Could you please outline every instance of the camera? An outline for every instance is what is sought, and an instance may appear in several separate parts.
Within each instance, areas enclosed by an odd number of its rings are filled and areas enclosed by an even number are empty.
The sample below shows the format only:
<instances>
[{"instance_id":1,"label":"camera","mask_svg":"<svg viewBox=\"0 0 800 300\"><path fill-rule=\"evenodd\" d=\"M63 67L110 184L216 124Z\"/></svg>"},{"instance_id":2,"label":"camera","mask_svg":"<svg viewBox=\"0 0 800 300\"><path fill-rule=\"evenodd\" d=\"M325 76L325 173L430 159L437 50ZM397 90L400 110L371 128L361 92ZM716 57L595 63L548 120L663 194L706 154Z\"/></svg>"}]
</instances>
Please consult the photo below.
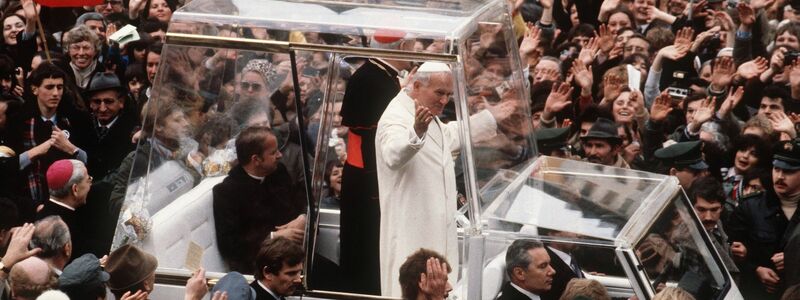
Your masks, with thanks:
<instances>
[{"instance_id":1,"label":"camera","mask_svg":"<svg viewBox=\"0 0 800 300\"><path fill-rule=\"evenodd\" d=\"M679 102L683 100L690 95L691 91L687 72L677 70L672 73L673 82L666 88L668 93L674 102Z\"/></svg>"},{"instance_id":2,"label":"camera","mask_svg":"<svg viewBox=\"0 0 800 300\"><path fill-rule=\"evenodd\" d=\"M794 50L789 50L784 56L784 67L791 66L799 57L800 59L800 51Z\"/></svg>"}]
</instances>

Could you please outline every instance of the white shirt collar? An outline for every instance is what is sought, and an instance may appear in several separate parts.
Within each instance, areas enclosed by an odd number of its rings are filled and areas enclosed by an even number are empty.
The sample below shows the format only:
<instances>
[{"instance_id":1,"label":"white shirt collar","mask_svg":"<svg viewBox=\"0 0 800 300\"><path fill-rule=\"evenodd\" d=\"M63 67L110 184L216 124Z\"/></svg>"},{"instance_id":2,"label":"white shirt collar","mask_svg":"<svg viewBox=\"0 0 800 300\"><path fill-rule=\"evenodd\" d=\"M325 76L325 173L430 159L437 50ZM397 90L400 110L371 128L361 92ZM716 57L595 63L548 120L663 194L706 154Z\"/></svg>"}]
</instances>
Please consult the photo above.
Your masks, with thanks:
<instances>
[{"instance_id":1,"label":"white shirt collar","mask_svg":"<svg viewBox=\"0 0 800 300\"><path fill-rule=\"evenodd\" d=\"M104 125L99 122L99 120L97 121L98 127L106 127L110 129L114 123L118 120L119 116L118 114L117 116L112 119L108 124Z\"/></svg>"},{"instance_id":2,"label":"white shirt collar","mask_svg":"<svg viewBox=\"0 0 800 300\"><path fill-rule=\"evenodd\" d=\"M68 205L53 198L50 198L49 200L54 203L58 205L66 208L72 211L76 211L74 210L76 209Z\"/></svg>"},{"instance_id":3,"label":"white shirt collar","mask_svg":"<svg viewBox=\"0 0 800 300\"><path fill-rule=\"evenodd\" d=\"M249 172L245 171L246 174L252 178L260 181L263 181L265 177L261 177L250 174Z\"/></svg>"},{"instance_id":4,"label":"white shirt collar","mask_svg":"<svg viewBox=\"0 0 800 300\"><path fill-rule=\"evenodd\" d=\"M41 121L48 121L48 120L55 124L57 124L56 119L56 114L55 114L49 118L45 118L44 116L41 116L39 117L43 120Z\"/></svg>"},{"instance_id":5,"label":"white shirt collar","mask_svg":"<svg viewBox=\"0 0 800 300\"><path fill-rule=\"evenodd\" d=\"M572 260L570 255L562 251L549 246L547 247L556 254L566 265L571 266L571 260Z\"/></svg>"},{"instance_id":6,"label":"white shirt collar","mask_svg":"<svg viewBox=\"0 0 800 300\"><path fill-rule=\"evenodd\" d=\"M257 282L259 286L269 293L271 295L276 299L281 299L281 297L277 295L273 292L267 287L259 280Z\"/></svg>"},{"instance_id":7,"label":"white shirt collar","mask_svg":"<svg viewBox=\"0 0 800 300\"><path fill-rule=\"evenodd\" d=\"M540 300L540 296L537 295L522 288L511 282L511 286L516 289L527 297L532 300Z\"/></svg>"}]
</instances>

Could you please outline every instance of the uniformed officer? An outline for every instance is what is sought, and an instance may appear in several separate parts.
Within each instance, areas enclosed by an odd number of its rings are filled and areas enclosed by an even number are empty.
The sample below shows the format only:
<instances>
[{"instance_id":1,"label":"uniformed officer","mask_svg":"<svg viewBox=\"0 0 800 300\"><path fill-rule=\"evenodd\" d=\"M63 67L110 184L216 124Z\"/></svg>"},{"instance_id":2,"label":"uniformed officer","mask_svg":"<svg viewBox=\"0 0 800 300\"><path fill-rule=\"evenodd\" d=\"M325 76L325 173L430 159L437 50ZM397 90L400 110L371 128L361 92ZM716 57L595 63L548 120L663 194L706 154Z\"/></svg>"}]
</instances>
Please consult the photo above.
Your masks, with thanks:
<instances>
[{"instance_id":1,"label":"uniformed officer","mask_svg":"<svg viewBox=\"0 0 800 300\"><path fill-rule=\"evenodd\" d=\"M680 142L655 151L654 156L661 161L668 175L677 177L681 186L685 189L689 189L693 181L697 178L707 175L708 169L708 164L703 160L702 147L702 141L693 141L689 142Z\"/></svg>"},{"instance_id":2,"label":"uniformed officer","mask_svg":"<svg viewBox=\"0 0 800 300\"><path fill-rule=\"evenodd\" d=\"M538 130L534 133L537 143L537 147L540 154L550 156L562 158L568 158L572 155L567 147L569 135L569 127L565 127L561 128L547 128Z\"/></svg>"},{"instance_id":3,"label":"uniformed officer","mask_svg":"<svg viewBox=\"0 0 800 300\"><path fill-rule=\"evenodd\" d=\"M778 299L782 291L791 284L797 283L800 276L798 252L800 248L800 229L797 225L800 221L800 214L795 213L800 195L800 140L779 143L774 150L772 175L774 192L763 193L742 199L730 219L729 234L731 240L743 242L748 250L746 260L741 263L742 275L741 289L746 299Z\"/></svg>"}]
</instances>

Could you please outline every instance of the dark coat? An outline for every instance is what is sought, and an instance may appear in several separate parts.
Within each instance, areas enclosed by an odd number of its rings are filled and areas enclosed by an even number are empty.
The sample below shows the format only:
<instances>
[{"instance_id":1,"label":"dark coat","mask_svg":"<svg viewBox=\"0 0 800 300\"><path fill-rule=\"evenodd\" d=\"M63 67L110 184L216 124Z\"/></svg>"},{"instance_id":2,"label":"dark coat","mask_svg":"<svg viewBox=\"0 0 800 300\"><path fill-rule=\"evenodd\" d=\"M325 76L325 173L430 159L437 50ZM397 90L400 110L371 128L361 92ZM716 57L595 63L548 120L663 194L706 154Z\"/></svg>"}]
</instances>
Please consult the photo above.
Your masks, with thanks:
<instances>
[{"instance_id":1,"label":"dark coat","mask_svg":"<svg viewBox=\"0 0 800 300\"><path fill-rule=\"evenodd\" d=\"M564 292L569 281L574 278L579 278L576 274L569 265L568 265L555 253L548 247L545 248L550 258L550 265L556 272L553 278L552 286L550 290L540 296L544 300L552 299L557 300L560 298L562 293ZM572 260L576 259L573 255Z\"/></svg>"},{"instance_id":2,"label":"dark coat","mask_svg":"<svg viewBox=\"0 0 800 300\"><path fill-rule=\"evenodd\" d=\"M800 227L796 227L787 233L787 241L784 250L784 277L786 281L784 286L791 286L800 283Z\"/></svg>"},{"instance_id":3,"label":"dark coat","mask_svg":"<svg viewBox=\"0 0 800 300\"><path fill-rule=\"evenodd\" d=\"M17 45L7 45L3 43L0 47L0 54L5 54L12 58L12 62L16 64L16 67L20 67L27 72L31 72L31 62L37 50L36 36L26 40L22 38L24 31L20 31L17 35Z\"/></svg>"},{"instance_id":4,"label":"dark coat","mask_svg":"<svg viewBox=\"0 0 800 300\"><path fill-rule=\"evenodd\" d=\"M254 267L253 262L262 242L269 237L271 232L276 230L276 227L290 222L301 214L306 213L306 202L296 187L292 185L288 173L283 165L279 164L278 169L261 182L249 176L241 166L234 167L224 181L213 188L213 204L217 241L220 253L232 271L252 273Z\"/></svg>"},{"instance_id":5,"label":"dark coat","mask_svg":"<svg viewBox=\"0 0 800 300\"><path fill-rule=\"evenodd\" d=\"M764 193L742 199L730 217L728 231L730 240L742 242L748 250L745 260L739 266L742 273L742 291L746 298L751 297L755 299L778 299L782 293L767 294L754 271L759 267L765 267L777 270L771 258L774 254L783 252L788 240L800 221L800 214L795 214L792 219L788 220L780 206L780 202L776 195L768 193ZM783 273L776 271L780 277L784 278Z\"/></svg>"},{"instance_id":6,"label":"dark coat","mask_svg":"<svg viewBox=\"0 0 800 300\"><path fill-rule=\"evenodd\" d=\"M48 200L43 203L43 207L37 214L36 219L39 220L52 215L57 215L65 222L69 229L73 249L71 258L76 258L86 253L85 234L85 225L84 220L79 219L77 209L74 211Z\"/></svg>"},{"instance_id":7,"label":"dark coat","mask_svg":"<svg viewBox=\"0 0 800 300\"><path fill-rule=\"evenodd\" d=\"M530 300L530 298L513 287L510 282L506 282L502 287L500 292L496 298L496 300Z\"/></svg>"},{"instance_id":8,"label":"dark coat","mask_svg":"<svg viewBox=\"0 0 800 300\"><path fill-rule=\"evenodd\" d=\"M274 297L267 291L258 284L258 280L254 280L250 285L250 287L254 289L256 292L256 299L254 300L279 300Z\"/></svg>"},{"instance_id":9,"label":"dark coat","mask_svg":"<svg viewBox=\"0 0 800 300\"><path fill-rule=\"evenodd\" d=\"M41 144L50 139L53 129L42 120L35 98L17 115L10 118L9 123L9 132L14 133L9 138L9 146L19 155L31 149L31 133L33 138L33 146ZM31 198L36 205L46 202L49 197L45 176L48 167L57 160L76 158L71 154L67 154L54 146L44 155L35 159L20 172L19 182L23 185L20 189L24 194L26 198ZM63 131L69 132L69 141L77 147L83 149L86 143L86 133L89 129L89 118L86 113L65 107L68 105L60 105L56 115L56 125ZM31 178L35 178L39 191L38 195L33 195L30 190ZM34 130L31 132L31 123Z\"/></svg>"},{"instance_id":10,"label":"dark coat","mask_svg":"<svg viewBox=\"0 0 800 300\"><path fill-rule=\"evenodd\" d=\"M380 215L375 150L375 139L377 124L386 107L400 90L397 75L393 68L378 60L367 60L353 75L348 82L341 109L342 124L348 126L351 133L348 143L361 146L348 148L348 161L343 170L341 198L341 256L342 266L350 279L351 286L347 288L350 292L380 294L380 263L379 259Z\"/></svg>"},{"instance_id":11,"label":"dark coat","mask_svg":"<svg viewBox=\"0 0 800 300\"><path fill-rule=\"evenodd\" d=\"M131 151L135 150L136 145L131 142L131 138L137 126L136 120L131 118L130 115L121 113L118 118L105 135L101 135L99 127L95 121L92 122L92 131L88 134L87 143L85 150L88 156L88 162L87 166L90 175L94 177L96 181L103 179L113 173L119 166L124 159Z\"/></svg>"}]
</instances>

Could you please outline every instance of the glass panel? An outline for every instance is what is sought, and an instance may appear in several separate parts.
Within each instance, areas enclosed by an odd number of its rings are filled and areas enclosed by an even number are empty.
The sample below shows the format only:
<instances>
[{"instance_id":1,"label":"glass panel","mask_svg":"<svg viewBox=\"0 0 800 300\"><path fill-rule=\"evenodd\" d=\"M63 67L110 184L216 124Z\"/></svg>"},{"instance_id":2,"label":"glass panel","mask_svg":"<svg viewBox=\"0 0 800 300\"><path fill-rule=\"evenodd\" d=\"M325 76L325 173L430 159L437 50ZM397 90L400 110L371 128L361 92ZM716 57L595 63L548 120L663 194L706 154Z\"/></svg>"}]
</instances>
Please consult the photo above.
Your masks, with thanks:
<instances>
[{"instance_id":1,"label":"glass panel","mask_svg":"<svg viewBox=\"0 0 800 300\"><path fill-rule=\"evenodd\" d=\"M532 158L537 155L532 130L530 107L529 84L522 69L517 52L517 44L508 21L509 17L504 11L492 15L484 14L474 31L463 41L459 52L465 59L467 102L458 107L470 115L476 115L483 110L490 110L495 118L496 131L486 132L484 124L470 119L469 133L464 133L465 138L471 137L470 149L475 170L466 168L468 176L474 176L475 186L467 186L468 189L476 189L476 196L484 207L494 200L492 192L504 189L504 181L499 179L521 170L530 164ZM491 182L491 188L485 188Z\"/></svg>"},{"instance_id":2,"label":"glass panel","mask_svg":"<svg viewBox=\"0 0 800 300\"><path fill-rule=\"evenodd\" d=\"M391 28L404 31L424 38L452 39L457 38L464 26L469 26L470 19L477 13L488 7L502 7L502 2L496 0L491 2L472 0L397 1L385 0L364 2L360 1L298 1L194 0L176 12L171 19L176 22L184 22L188 20L199 20L222 24L235 24L247 27L254 26L272 29L289 29L310 32L362 35L361 29L373 30L379 28Z\"/></svg>"},{"instance_id":3,"label":"glass panel","mask_svg":"<svg viewBox=\"0 0 800 300\"><path fill-rule=\"evenodd\" d=\"M300 136L297 123L293 121L297 113L293 103L292 78L287 54L245 51L232 49L191 47L168 45L163 48L156 82L144 107L144 124L138 148L123 162L111 201L121 207L112 249L128 243L136 244L157 257L161 268L190 269L200 266L211 272L227 272L233 270L252 275L252 262L260 243L281 225L291 224L294 239L301 243L305 226L304 215L307 211L302 160L303 151L299 145ZM202 28L223 36L241 36L242 30L226 26ZM313 94L311 86L300 87L303 95ZM243 141L238 148L236 140L241 137Z\"/></svg>"},{"instance_id":4,"label":"glass panel","mask_svg":"<svg viewBox=\"0 0 800 300\"><path fill-rule=\"evenodd\" d=\"M655 221L645 237L636 244L635 251L654 289L658 291L665 286L678 286L690 292L698 299L722 299L721 293L730 278L720 261L714 257L710 249L713 247L701 231L704 230L697 220L688 201L683 193L680 193Z\"/></svg>"},{"instance_id":5,"label":"glass panel","mask_svg":"<svg viewBox=\"0 0 800 300\"><path fill-rule=\"evenodd\" d=\"M489 228L516 228L510 224L522 224L575 233L586 239L616 240L621 230L642 204L662 181L664 176L564 159L542 156L520 173L509 171L499 173L484 188L482 195L491 195L504 201L484 202L485 208L484 217L490 220L488 224Z\"/></svg>"},{"instance_id":6,"label":"glass panel","mask_svg":"<svg viewBox=\"0 0 800 300\"><path fill-rule=\"evenodd\" d=\"M425 62L418 62L336 55L331 68L327 94L320 109L322 116L317 120L310 121L309 130L319 127L314 172L314 198L323 212L329 207L341 208L341 249L338 240L325 236L333 232L320 230L316 246L317 252L339 265L340 270L357 284L336 286L336 290L373 294L382 292L378 279L389 272L381 272L379 245L402 243L403 247L386 247L406 252L391 254L391 257L405 257L418 248L425 247L447 254L454 265L456 279L458 272L458 243L456 239L456 206L464 204L457 202L457 185L452 153L460 150L458 121L453 120L446 125L441 121L431 121L419 152L401 159L396 157L396 147L409 140L413 131L415 105L408 95L417 99L421 104L438 110L432 113L439 115L445 104L460 97L453 79L458 73L456 64L444 67L456 70L444 78L442 74L432 75L419 73L409 82L409 71ZM407 194L405 190L416 190L432 199L431 208L422 207L421 198ZM392 116L383 128L378 122L390 112L387 106L392 107ZM388 214L385 212L401 212L420 209L420 214ZM417 239L422 231L428 232L430 239ZM397 271L402 260L386 267ZM442 190L426 191L431 184ZM341 172L338 184L333 176L336 172ZM427 178L417 178L419 173L429 173ZM381 151L387 144L395 148ZM330 255L340 249L341 256ZM430 166L426 165L430 160L438 160ZM309 281L314 285L316 273ZM404 182L402 188L394 184ZM382 233L387 241L381 242ZM400 91L404 83L407 90ZM381 206L386 207L382 216ZM414 170L404 174L405 170Z\"/></svg>"}]
</instances>

